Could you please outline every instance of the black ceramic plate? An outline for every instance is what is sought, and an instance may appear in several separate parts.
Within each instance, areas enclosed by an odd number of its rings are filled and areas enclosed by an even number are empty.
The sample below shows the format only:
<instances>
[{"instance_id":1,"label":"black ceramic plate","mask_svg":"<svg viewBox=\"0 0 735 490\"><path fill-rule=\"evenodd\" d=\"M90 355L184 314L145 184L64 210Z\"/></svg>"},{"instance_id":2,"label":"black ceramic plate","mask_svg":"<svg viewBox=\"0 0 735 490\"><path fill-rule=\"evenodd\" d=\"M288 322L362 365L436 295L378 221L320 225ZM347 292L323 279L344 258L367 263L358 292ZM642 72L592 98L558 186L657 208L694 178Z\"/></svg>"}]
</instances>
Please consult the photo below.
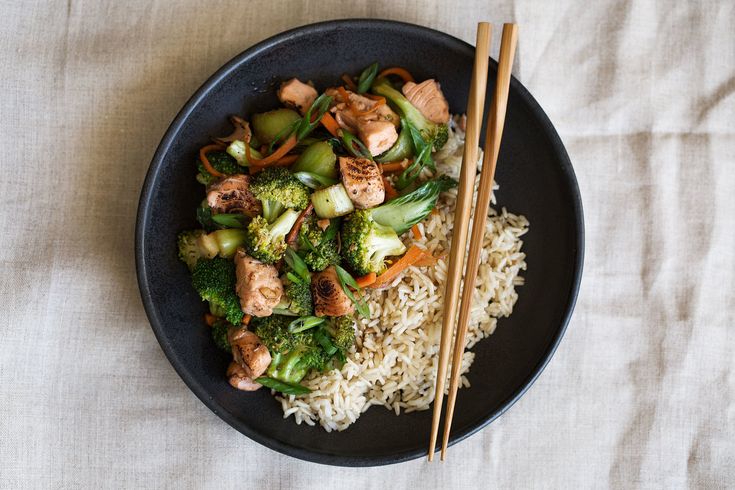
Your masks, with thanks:
<instances>
[{"instance_id":1,"label":"black ceramic plate","mask_svg":"<svg viewBox=\"0 0 735 490\"><path fill-rule=\"evenodd\" d=\"M350 429L336 434L283 419L281 408L266 389L251 394L231 389L224 376L229 357L215 347L201 319L205 308L191 287L187 268L177 260L175 237L180 230L196 227L194 210L203 197L203 188L194 180L197 149L208 142L210 136L229 133L228 115L247 114L276 107L275 88L280 80L294 76L315 82L320 89L335 83L342 73L355 73L376 60L383 66L405 66L419 80L431 77L439 80L453 112L464 112L473 62L474 47L449 35L423 27L396 22L375 20L341 20L302 27L280 34L245 51L224 66L197 91L173 121L156 152L142 190L137 219L136 254L139 285L148 317L164 352L185 383L215 413L243 434L274 450L306 460L335 465L362 466L395 463L425 455L430 425L431 410L398 416L382 407L372 407ZM583 219L579 192L570 161L557 134L544 112L519 82L513 78L497 174L499 204L530 219L530 231L524 238L528 267L513 316L500 320L495 335L475 346L476 358L469 376L472 388L459 391L451 444L463 440L502 414L524 393L547 364L562 336L574 306L581 274L583 254ZM491 63L490 81L495 79L496 63ZM488 102L494 87L488 87Z\"/></svg>"}]
</instances>

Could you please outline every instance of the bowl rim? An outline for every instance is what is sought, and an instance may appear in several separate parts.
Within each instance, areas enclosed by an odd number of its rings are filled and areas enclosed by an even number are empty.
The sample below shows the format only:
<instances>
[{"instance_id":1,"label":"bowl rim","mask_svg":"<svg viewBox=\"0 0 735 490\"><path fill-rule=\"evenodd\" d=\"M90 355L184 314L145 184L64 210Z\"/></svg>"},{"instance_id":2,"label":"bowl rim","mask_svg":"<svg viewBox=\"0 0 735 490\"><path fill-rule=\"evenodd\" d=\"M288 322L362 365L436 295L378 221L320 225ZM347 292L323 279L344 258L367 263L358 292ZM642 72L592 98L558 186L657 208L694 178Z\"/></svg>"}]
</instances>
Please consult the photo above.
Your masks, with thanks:
<instances>
[{"instance_id":1,"label":"bowl rim","mask_svg":"<svg viewBox=\"0 0 735 490\"><path fill-rule=\"evenodd\" d=\"M400 29L430 36L441 42L448 43L458 49L475 49L472 45L452 35L427 27L395 20L356 18L333 20L308 24L290 29L270 37L237 54L205 81L187 101L171 122L155 152L145 178L140 195L136 219L135 240L136 275L144 308L152 329L166 357L185 384L208 408L233 428L262 445L283 454L316 463L340 466L377 466L398 463L415 459L427 454L425 447L386 455L372 456L343 456L313 451L288 444L270 437L241 422L210 397L205 387L189 374L182 359L178 357L163 333L163 322L158 313L148 283L149 274L145 262L146 239L144 233L149 217L153 186L165 156L193 111L218 84L250 59L271 48L294 37L307 36L337 28L351 27ZM577 231L573 274L563 317L559 329L551 340L549 348L520 387L501 403L500 409L480 419L465 430L452 433L449 444L451 446L478 432L502 415L522 397L538 378L553 356L566 330L573 313L579 291L583 269L585 233L582 202L578 183L567 152L559 136L547 115L530 93L515 77L511 77L511 89L520 96L545 133L561 164L564 178L572 193L574 220ZM491 58L491 66L497 67L497 63Z\"/></svg>"}]
</instances>

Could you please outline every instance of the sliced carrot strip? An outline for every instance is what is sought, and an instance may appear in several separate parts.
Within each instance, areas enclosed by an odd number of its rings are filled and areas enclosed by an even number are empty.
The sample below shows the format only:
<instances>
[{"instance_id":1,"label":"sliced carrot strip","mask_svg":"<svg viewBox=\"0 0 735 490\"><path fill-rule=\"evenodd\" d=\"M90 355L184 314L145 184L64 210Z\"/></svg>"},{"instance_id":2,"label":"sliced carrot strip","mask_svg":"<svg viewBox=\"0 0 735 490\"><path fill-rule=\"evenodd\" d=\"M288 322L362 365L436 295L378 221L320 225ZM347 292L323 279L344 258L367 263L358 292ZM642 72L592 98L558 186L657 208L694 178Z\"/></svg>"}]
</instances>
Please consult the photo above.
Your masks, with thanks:
<instances>
[{"instance_id":1,"label":"sliced carrot strip","mask_svg":"<svg viewBox=\"0 0 735 490\"><path fill-rule=\"evenodd\" d=\"M245 144L246 158L250 165L262 166L267 166L285 157L288 152L295 147L297 143L297 139L295 135L291 135L276 151L264 158L260 159L256 159L252 158L250 146L249 144Z\"/></svg>"},{"instance_id":2,"label":"sliced carrot strip","mask_svg":"<svg viewBox=\"0 0 735 490\"><path fill-rule=\"evenodd\" d=\"M380 107L385 104L385 99L382 99L382 101L378 100L374 101L377 102L371 108L364 111L357 110L354 106L350 106L352 112L357 116L362 116L370 114L374 112Z\"/></svg>"},{"instance_id":3,"label":"sliced carrot strip","mask_svg":"<svg viewBox=\"0 0 735 490\"><path fill-rule=\"evenodd\" d=\"M414 224L411 228L412 234L414 235L414 239L420 240L422 238L422 234L418 226L418 224Z\"/></svg>"},{"instance_id":4,"label":"sliced carrot strip","mask_svg":"<svg viewBox=\"0 0 735 490\"><path fill-rule=\"evenodd\" d=\"M377 277L375 282L370 286L374 288L385 286L389 284L406 269L420 259L424 255L425 251L424 249L413 244L404 255L383 273Z\"/></svg>"},{"instance_id":5,"label":"sliced carrot strip","mask_svg":"<svg viewBox=\"0 0 735 490\"><path fill-rule=\"evenodd\" d=\"M245 314L242 319L241 323L246 326L249 325L250 322L252 318L253 317L249 314Z\"/></svg>"},{"instance_id":6,"label":"sliced carrot strip","mask_svg":"<svg viewBox=\"0 0 735 490\"><path fill-rule=\"evenodd\" d=\"M291 244L295 243L304 220L311 212L313 208L313 204L310 202L308 206L300 213L297 219L292 228L288 234L285 240L287 244Z\"/></svg>"},{"instance_id":7,"label":"sliced carrot strip","mask_svg":"<svg viewBox=\"0 0 735 490\"><path fill-rule=\"evenodd\" d=\"M217 320L217 317L213 315L210 313L205 313L204 318L205 322L208 326L212 327Z\"/></svg>"},{"instance_id":8,"label":"sliced carrot strip","mask_svg":"<svg viewBox=\"0 0 735 490\"><path fill-rule=\"evenodd\" d=\"M412 265L416 266L435 266L441 257L435 257L427 251L425 251L424 255Z\"/></svg>"},{"instance_id":9,"label":"sliced carrot strip","mask_svg":"<svg viewBox=\"0 0 735 490\"><path fill-rule=\"evenodd\" d=\"M377 276L375 272L372 272L368 274L360 277L355 278L357 285L361 288L365 288L373 284L377 280Z\"/></svg>"},{"instance_id":10,"label":"sliced carrot strip","mask_svg":"<svg viewBox=\"0 0 735 490\"><path fill-rule=\"evenodd\" d=\"M325 112L322 117L320 121L323 126L328 130L330 134L335 137L339 137L340 126L329 112Z\"/></svg>"},{"instance_id":11,"label":"sliced carrot strip","mask_svg":"<svg viewBox=\"0 0 735 490\"><path fill-rule=\"evenodd\" d=\"M383 174L392 173L402 171L412 162L408 159L404 159L404 160L382 164L378 165Z\"/></svg>"},{"instance_id":12,"label":"sliced carrot strip","mask_svg":"<svg viewBox=\"0 0 735 490\"><path fill-rule=\"evenodd\" d=\"M366 93L361 94L361 95L372 100L379 102L381 105L386 103L386 101L385 97L377 95Z\"/></svg>"},{"instance_id":13,"label":"sliced carrot strip","mask_svg":"<svg viewBox=\"0 0 735 490\"><path fill-rule=\"evenodd\" d=\"M343 102L349 105L350 101L349 95L347 91L342 86L338 86L337 89L339 96L342 100L342 102Z\"/></svg>"},{"instance_id":14,"label":"sliced carrot strip","mask_svg":"<svg viewBox=\"0 0 735 490\"><path fill-rule=\"evenodd\" d=\"M405 82L413 82L415 81L411 74L406 69L399 67L392 67L384 70L379 73L378 77L384 77L390 75L395 75L401 78Z\"/></svg>"},{"instance_id":15,"label":"sliced carrot strip","mask_svg":"<svg viewBox=\"0 0 735 490\"><path fill-rule=\"evenodd\" d=\"M218 171L212 166L206 155L209 151L222 150L225 148L222 144L212 144L203 147L200 149L199 154L200 160L207 171L207 172L216 177L222 177L226 175Z\"/></svg>"},{"instance_id":16,"label":"sliced carrot strip","mask_svg":"<svg viewBox=\"0 0 735 490\"><path fill-rule=\"evenodd\" d=\"M385 200L387 201L393 199L398 196L398 193L391 183L387 178L383 176L382 178L384 186L385 192Z\"/></svg>"},{"instance_id":17,"label":"sliced carrot strip","mask_svg":"<svg viewBox=\"0 0 735 490\"><path fill-rule=\"evenodd\" d=\"M276 162L275 163L280 166L285 166L289 165L293 163L298 159L300 155L294 154L292 155L287 155L280 159Z\"/></svg>"},{"instance_id":18,"label":"sliced carrot strip","mask_svg":"<svg viewBox=\"0 0 735 490\"><path fill-rule=\"evenodd\" d=\"M345 83L350 90L355 91L356 91L358 87L357 86L349 75L345 74L343 74L341 78Z\"/></svg>"}]
</instances>

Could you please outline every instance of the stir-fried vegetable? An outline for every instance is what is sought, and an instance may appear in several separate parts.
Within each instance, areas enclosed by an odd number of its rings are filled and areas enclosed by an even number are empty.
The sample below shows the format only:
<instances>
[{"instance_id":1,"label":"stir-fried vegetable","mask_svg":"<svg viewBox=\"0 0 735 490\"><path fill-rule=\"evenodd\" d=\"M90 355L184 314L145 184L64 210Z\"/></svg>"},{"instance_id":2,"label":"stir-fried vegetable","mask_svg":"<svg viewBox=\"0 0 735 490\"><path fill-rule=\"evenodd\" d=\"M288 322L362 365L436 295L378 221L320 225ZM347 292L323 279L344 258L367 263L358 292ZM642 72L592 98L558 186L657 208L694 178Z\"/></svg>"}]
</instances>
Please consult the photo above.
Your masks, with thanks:
<instances>
[{"instance_id":1,"label":"stir-fried vegetable","mask_svg":"<svg viewBox=\"0 0 735 490\"><path fill-rule=\"evenodd\" d=\"M309 284L304 282L294 280L294 276L286 276L282 281L284 288L284 293L278 305L273 309L273 313L291 316L307 316L313 314L313 303Z\"/></svg>"},{"instance_id":2,"label":"stir-fried vegetable","mask_svg":"<svg viewBox=\"0 0 735 490\"><path fill-rule=\"evenodd\" d=\"M336 99L295 78L282 84L277 97L287 106L252 115L249 121L233 116L233 133L199 149L197 180L207 186L208 196L195 211L202 229L180 232L177 241L179 257L192 272L192 285L210 308L204 317L216 346L234 356L230 383L241 390L258 389L257 383L284 394L301 395L311 391L300 383L311 370L322 371L343 365L356 340L355 315L371 315L363 289L385 287L410 265L435 264L438 259L414 244L408 251L399 236L413 227L416 242L424 239L417 226L435 207L440 193L457 184L443 176L422 183L424 169L435 170L431 153L443 145L448 133L446 125L432 123L385 79L390 76L413 82L411 74L398 66L381 71L375 62L355 77L342 76L349 93L341 84L335 87ZM235 332L246 333L268 348L263 366L252 367L235 340ZM337 158L349 155L378 162L370 177L338 168ZM318 293L327 289L338 294L327 299ZM400 120L386 105L400 113Z\"/></svg>"},{"instance_id":3,"label":"stir-fried vegetable","mask_svg":"<svg viewBox=\"0 0 735 490\"><path fill-rule=\"evenodd\" d=\"M262 143L268 144L274 141L277 141L279 136L283 137L288 135L283 133L290 128L293 128L296 121L300 121L301 117L297 112L291 109L281 108L267 112L253 115L251 120L253 131L258 140Z\"/></svg>"},{"instance_id":4,"label":"stir-fried vegetable","mask_svg":"<svg viewBox=\"0 0 735 490\"><path fill-rule=\"evenodd\" d=\"M250 256L266 264L273 264L282 258L287 248L285 238L298 218L299 213L292 209L288 209L270 224L263 216L256 216L250 223L244 232L243 245Z\"/></svg>"},{"instance_id":5,"label":"stir-fried vegetable","mask_svg":"<svg viewBox=\"0 0 735 490\"><path fill-rule=\"evenodd\" d=\"M398 161L403 159L410 158L414 155L414 147L409 128L404 125L401 129L397 140L389 150L379 156L375 157L375 161L382 163Z\"/></svg>"},{"instance_id":6,"label":"stir-fried vegetable","mask_svg":"<svg viewBox=\"0 0 735 490\"><path fill-rule=\"evenodd\" d=\"M373 272L380 274L386 269L385 259L390 256L400 256L407 250L396 233L391 227L381 224L374 220L370 210L357 210L345 218L341 232L342 242L342 257L354 272L360 275L364 275Z\"/></svg>"},{"instance_id":7,"label":"stir-fried vegetable","mask_svg":"<svg viewBox=\"0 0 735 490\"><path fill-rule=\"evenodd\" d=\"M243 228L246 220L246 216L242 214L227 213L212 215L212 221L222 226L229 228Z\"/></svg>"},{"instance_id":8,"label":"stir-fried vegetable","mask_svg":"<svg viewBox=\"0 0 735 490\"><path fill-rule=\"evenodd\" d=\"M336 180L339 176L336 164L337 158L331 145L324 141L318 141L308 146L291 167L291 171L296 173L301 172L307 172L331 180Z\"/></svg>"},{"instance_id":9,"label":"stir-fried vegetable","mask_svg":"<svg viewBox=\"0 0 735 490\"><path fill-rule=\"evenodd\" d=\"M354 206L344 186L340 183L318 190L312 193L311 198L316 214L321 218L333 218L346 215L350 213L354 210Z\"/></svg>"},{"instance_id":10,"label":"stir-fried vegetable","mask_svg":"<svg viewBox=\"0 0 735 490\"><path fill-rule=\"evenodd\" d=\"M378 76L382 78L382 77L386 77L390 75L394 75L398 76L405 82L413 82L415 81L412 75L405 68L399 67L391 67L380 72Z\"/></svg>"},{"instance_id":11,"label":"stir-fried vegetable","mask_svg":"<svg viewBox=\"0 0 735 490\"><path fill-rule=\"evenodd\" d=\"M230 326L227 321L221 320L216 320L212 326L212 337L216 346L225 351L230 352L231 348L228 337L228 331Z\"/></svg>"},{"instance_id":12,"label":"stir-fried vegetable","mask_svg":"<svg viewBox=\"0 0 735 490\"><path fill-rule=\"evenodd\" d=\"M410 185L418 178L425 167L436 170L431 154L432 146L424 140L419 132L408 119L403 119L402 122L404 126L408 131L411 137L415 154L414 158L410 165L400 174L396 183L399 189L404 189Z\"/></svg>"},{"instance_id":13,"label":"stir-fried vegetable","mask_svg":"<svg viewBox=\"0 0 735 490\"><path fill-rule=\"evenodd\" d=\"M343 145L347 152L353 156L361 158L365 158L372 161L373 160L373 156L364 144L354 135L350 132L343 129L340 133L340 137Z\"/></svg>"},{"instance_id":14,"label":"stir-fried vegetable","mask_svg":"<svg viewBox=\"0 0 735 490\"><path fill-rule=\"evenodd\" d=\"M222 257L229 258L233 256L237 248L243 244L245 240L245 234L243 230L231 228L229 229L223 229L214 231L208 234L203 230L186 231L179 234L178 239L179 258L186 263L189 268L193 269L198 261L203 258L208 259L212 258L218 255Z\"/></svg>"},{"instance_id":15,"label":"stir-fried vegetable","mask_svg":"<svg viewBox=\"0 0 735 490\"><path fill-rule=\"evenodd\" d=\"M295 320L290 323L288 328L289 332L293 333L297 333L302 332L311 328L318 326L326 321L326 317L304 316Z\"/></svg>"},{"instance_id":16,"label":"stir-fried vegetable","mask_svg":"<svg viewBox=\"0 0 735 490\"><path fill-rule=\"evenodd\" d=\"M298 141L302 140L310 134L319 124L323 115L326 113L332 100L328 95L322 94L314 101L301 120L299 125L296 128L296 136Z\"/></svg>"},{"instance_id":17,"label":"stir-fried vegetable","mask_svg":"<svg viewBox=\"0 0 735 490\"><path fill-rule=\"evenodd\" d=\"M234 140L227 148L226 152L232 157L241 165L249 165L248 154L253 158L258 159L262 159L262 155L251 146L246 150L245 144L250 145L250 144L240 140Z\"/></svg>"},{"instance_id":18,"label":"stir-fried vegetable","mask_svg":"<svg viewBox=\"0 0 735 490\"><path fill-rule=\"evenodd\" d=\"M355 305L355 310L362 316L366 318L369 317L370 312L367 303L361 295L361 287L352 276L340 266L335 266L335 271L336 269L338 279L343 290L347 296ZM355 289L358 293L357 297L351 288Z\"/></svg>"},{"instance_id":19,"label":"stir-fried vegetable","mask_svg":"<svg viewBox=\"0 0 735 490\"><path fill-rule=\"evenodd\" d=\"M241 322L243 315L235 289L235 267L233 262L224 258L217 257L212 259L202 259L197 262L192 271L192 284L194 288L200 295L202 299L216 305L224 311L226 319L231 323L236 325Z\"/></svg>"},{"instance_id":20,"label":"stir-fried vegetable","mask_svg":"<svg viewBox=\"0 0 735 490\"><path fill-rule=\"evenodd\" d=\"M357 88L357 92L361 94L367 92L370 88L378 72L378 63L376 62L371 65L364 70L360 75L358 81Z\"/></svg>"},{"instance_id":21,"label":"stir-fried vegetable","mask_svg":"<svg viewBox=\"0 0 735 490\"><path fill-rule=\"evenodd\" d=\"M330 221L325 229L320 228L316 219L313 218L304 222L299 234L299 244L303 251L303 260L310 270L316 272L322 271L330 265L339 265L341 259L338 248L337 237L339 225L336 219Z\"/></svg>"},{"instance_id":22,"label":"stir-fried vegetable","mask_svg":"<svg viewBox=\"0 0 735 490\"><path fill-rule=\"evenodd\" d=\"M321 123L328 131L334 138L339 136L340 127L336 120L332 117L330 113L325 112L320 120Z\"/></svg>"},{"instance_id":23,"label":"stir-fried vegetable","mask_svg":"<svg viewBox=\"0 0 735 490\"><path fill-rule=\"evenodd\" d=\"M261 201L263 208L263 215L268 222L272 222L288 208L299 210L305 209L309 201L309 189L297 179L286 169L274 167L265 169L257 174L253 179L249 189Z\"/></svg>"},{"instance_id":24,"label":"stir-fried vegetable","mask_svg":"<svg viewBox=\"0 0 735 490\"><path fill-rule=\"evenodd\" d=\"M406 269L428 255L431 256L427 251L415 245L412 245L403 257L402 257L383 273L379 275L371 286L374 288L380 288L388 285Z\"/></svg>"},{"instance_id":25,"label":"stir-fried vegetable","mask_svg":"<svg viewBox=\"0 0 735 490\"><path fill-rule=\"evenodd\" d=\"M272 390L280 392L287 395L298 395L310 393L311 390L299 384L285 382L277 379L264 376L262 376L255 379L255 381Z\"/></svg>"},{"instance_id":26,"label":"stir-fried vegetable","mask_svg":"<svg viewBox=\"0 0 735 490\"><path fill-rule=\"evenodd\" d=\"M197 181L205 185L209 185L221 177L238 173L242 173L242 168L238 165L238 161L228 154L227 152L223 151L224 147L220 145L211 145L202 149L203 150L208 149L203 153L204 157L200 157L197 165L199 173L197 176Z\"/></svg>"},{"instance_id":27,"label":"stir-fried vegetable","mask_svg":"<svg viewBox=\"0 0 735 490\"><path fill-rule=\"evenodd\" d=\"M456 181L446 176L441 177L425 182L412 192L391 200L380 206L371 210L372 218L382 225L391 227L396 233L401 234L405 232L417 223L425 219L436 205L440 193L449 190L457 185Z\"/></svg>"},{"instance_id":28,"label":"stir-fried vegetable","mask_svg":"<svg viewBox=\"0 0 735 490\"><path fill-rule=\"evenodd\" d=\"M273 315L266 317L253 319L251 323L253 330L270 351L273 360L267 370L267 377L286 383L297 386L310 370L315 369L321 371L330 367L332 359L339 350L334 344L325 329L318 325L302 331L293 332L289 329L294 319L280 315ZM281 388L269 387L281 391Z\"/></svg>"}]
</instances>

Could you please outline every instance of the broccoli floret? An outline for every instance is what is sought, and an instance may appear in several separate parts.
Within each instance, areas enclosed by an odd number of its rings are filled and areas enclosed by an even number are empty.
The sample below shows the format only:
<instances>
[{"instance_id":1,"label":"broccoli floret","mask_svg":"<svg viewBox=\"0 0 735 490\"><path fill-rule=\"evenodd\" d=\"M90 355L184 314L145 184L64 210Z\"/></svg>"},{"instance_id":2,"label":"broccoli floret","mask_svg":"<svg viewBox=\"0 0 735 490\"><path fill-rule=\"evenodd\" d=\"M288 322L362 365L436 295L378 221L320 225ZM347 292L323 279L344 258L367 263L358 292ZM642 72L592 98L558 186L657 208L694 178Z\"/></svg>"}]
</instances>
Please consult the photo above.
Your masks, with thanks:
<instances>
[{"instance_id":1,"label":"broccoli floret","mask_svg":"<svg viewBox=\"0 0 735 490\"><path fill-rule=\"evenodd\" d=\"M298 384L311 369L323 370L328 367L331 356L324 349L314 336L315 329L297 333L292 333L287 330L294 317L278 315L272 315L268 317L254 318L250 325L272 355L272 361L267 371L267 376L284 382Z\"/></svg>"},{"instance_id":2,"label":"broccoli floret","mask_svg":"<svg viewBox=\"0 0 735 490\"><path fill-rule=\"evenodd\" d=\"M252 180L250 187L251 192L262 202L263 210L263 216L270 223L280 216L287 208L302 210L306 208L309 202L309 189L291 174L287 169L280 167L269 167L259 172Z\"/></svg>"},{"instance_id":3,"label":"broccoli floret","mask_svg":"<svg viewBox=\"0 0 735 490\"><path fill-rule=\"evenodd\" d=\"M229 323L223 320L218 320L212 327L212 335L215 345L221 349L230 352L231 348L228 337L228 332L230 325Z\"/></svg>"},{"instance_id":4,"label":"broccoli floret","mask_svg":"<svg viewBox=\"0 0 735 490\"><path fill-rule=\"evenodd\" d=\"M359 275L363 275L373 272L380 274L386 270L385 260L386 256L402 255L407 249L392 228L380 224L373 220L370 210L356 210L344 220L341 234L342 242L342 256L353 272Z\"/></svg>"},{"instance_id":5,"label":"broccoli floret","mask_svg":"<svg viewBox=\"0 0 735 490\"><path fill-rule=\"evenodd\" d=\"M313 305L310 284L300 281L293 281L285 277L282 281L284 285L284 293L278 305L273 310L274 313L292 316L309 316L313 314Z\"/></svg>"},{"instance_id":6,"label":"broccoli floret","mask_svg":"<svg viewBox=\"0 0 735 490\"><path fill-rule=\"evenodd\" d=\"M302 250L303 259L311 271L318 272L322 271L331 265L339 265L341 260L338 249L338 245L336 239L338 223L334 220L327 229L323 230L318 226L315 217L311 216L304 221L299 236L300 246Z\"/></svg>"},{"instance_id":7,"label":"broccoli floret","mask_svg":"<svg viewBox=\"0 0 735 490\"><path fill-rule=\"evenodd\" d=\"M239 166L236 160L225 151L216 151L207 152L207 159L214 169L224 174L228 175L242 173L242 167ZM219 178L210 174L205 168L203 164L200 160L197 160L197 166L199 173L197 176L197 180L204 185L208 185L217 180Z\"/></svg>"},{"instance_id":8,"label":"broccoli floret","mask_svg":"<svg viewBox=\"0 0 735 490\"><path fill-rule=\"evenodd\" d=\"M200 259L205 258L210 259L217 255L218 249L216 242L213 242L203 230L192 230L190 231L184 231L179 234L177 238L179 259L187 265L190 270L193 270L196 264Z\"/></svg>"},{"instance_id":9,"label":"broccoli floret","mask_svg":"<svg viewBox=\"0 0 735 490\"><path fill-rule=\"evenodd\" d=\"M322 271L331 265L339 265L341 261L337 246L337 242L333 239L328 241L320 242L314 246L314 250L307 251L304 256L304 260L308 266L312 271L318 272Z\"/></svg>"},{"instance_id":10,"label":"broccoli floret","mask_svg":"<svg viewBox=\"0 0 735 490\"><path fill-rule=\"evenodd\" d=\"M399 235L407 231L415 224L427 217L436 204L440 193L455 187L458 183L448 176L441 176L425 182L415 190L409 193L391 200L380 206L370 210L373 219L382 225L389 226L395 230Z\"/></svg>"},{"instance_id":11,"label":"broccoli floret","mask_svg":"<svg viewBox=\"0 0 735 490\"><path fill-rule=\"evenodd\" d=\"M331 265L340 265L341 259L337 249L336 242L325 242L316 247L316 250L307 252L304 256L304 260L312 271L318 272L322 271Z\"/></svg>"},{"instance_id":12,"label":"broccoli floret","mask_svg":"<svg viewBox=\"0 0 735 490\"><path fill-rule=\"evenodd\" d=\"M232 261L219 257L210 259L200 259L193 268L192 275L192 284L203 300L208 301L224 311L227 321L235 325L240 325L243 315L238 297L235 290L236 281L235 266Z\"/></svg>"},{"instance_id":13,"label":"broccoli floret","mask_svg":"<svg viewBox=\"0 0 735 490\"><path fill-rule=\"evenodd\" d=\"M263 216L256 216L249 224L245 231L244 242L244 246L248 254L266 264L273 264L282 258L287 246L285 238L295 223L300 213L292 209L288 209L275 220L270 224Z\"/></svg>"},{"instance_id":14,"label":"broccoli floret","mask_svg":"<svg viewBox=\"0 0 735 490\"><path fill-rule=\"evenodd\" d=\"M330 318L325 327L331 336L334 343L338 348L345 352L349 350L355 343L355 323L353 318L348 316Z\"/></svg>"},{"instance_id":15,"label":"broccoli floret","mask_svg":"<svg viewBox=\"0 0 735 490\"><path fill-rule=\"evenodd\" d=\"M435 151L441 149L447 141L448 137L448 126L445 124L438 124L428 120L402 93L393 88L385 78L376 80L372 87L372 91L376 94L384 97L394 105L398 109L402 116L415 126L420 132L425 141L432 144Z\"/></svg>"}]
</instances>

